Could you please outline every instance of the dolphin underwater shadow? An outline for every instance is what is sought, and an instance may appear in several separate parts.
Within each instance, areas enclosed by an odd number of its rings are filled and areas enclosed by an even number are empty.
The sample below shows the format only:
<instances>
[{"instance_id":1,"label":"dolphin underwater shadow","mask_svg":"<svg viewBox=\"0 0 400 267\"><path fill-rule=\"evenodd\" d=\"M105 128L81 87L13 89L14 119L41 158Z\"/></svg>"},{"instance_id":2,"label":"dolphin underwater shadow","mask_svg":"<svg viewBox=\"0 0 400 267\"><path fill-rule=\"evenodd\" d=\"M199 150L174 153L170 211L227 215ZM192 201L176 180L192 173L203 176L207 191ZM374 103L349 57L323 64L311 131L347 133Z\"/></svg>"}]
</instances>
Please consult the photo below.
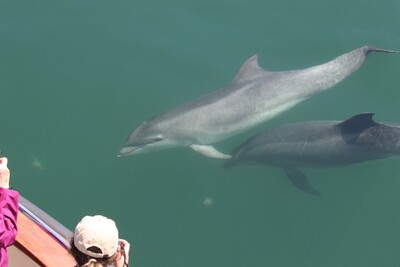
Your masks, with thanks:
<instances>
[{"instance_id":1,"label":"dolphin underwater shadow","mask_svg":"<svg viewBox=\"0 0 400 267\"><path fill-rule=\"evenodd\" d=\"M375 113L363 113L354 116L344 121L313 121L290 124L280 127L267 130L251 138L233 150L231 158L223 164L224 168L230 168L240 164L263 165L269 165L281 167L293 184L304 191L317 195L320 193L307 181L306 175L298 168L317 168L342 166L400 155L400 125L376 123L372 118Z\"/></svg>"},{"instance_id":2,"label":"dolphin underwater shadow","mask_svg":"<svg viewBox=\"0 0 400 267\"><path fill-rule=\"evenodd\" d=\"M382 49L369 46L363 46L333 59L323 64L304 69L274 72L265 71L258 65L258 59L256 55L248 59L242 66L233 81L226 87L172 109L149 119L140 124L129 136L124 146L120 149L118 157L127 156L171 147L188 146L197 152L209 157L228 160L231 156L220 152L210 145L242 132L270 119L287 110L304 100L337 84L358 69L363 63L370 52L400 53L400 51Z\"/></svg>"}]
</instances>

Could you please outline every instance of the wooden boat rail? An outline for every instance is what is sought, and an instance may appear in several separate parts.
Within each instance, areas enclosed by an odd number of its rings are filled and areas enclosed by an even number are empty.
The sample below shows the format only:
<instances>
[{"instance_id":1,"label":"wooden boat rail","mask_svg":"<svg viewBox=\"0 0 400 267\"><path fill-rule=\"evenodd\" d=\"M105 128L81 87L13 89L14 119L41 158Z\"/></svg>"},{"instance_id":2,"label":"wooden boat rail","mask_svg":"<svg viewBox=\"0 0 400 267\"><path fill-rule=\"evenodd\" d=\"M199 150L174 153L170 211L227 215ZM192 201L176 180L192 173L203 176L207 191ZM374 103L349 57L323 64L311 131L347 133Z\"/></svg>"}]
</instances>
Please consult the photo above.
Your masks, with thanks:
<instances>
[{"instance_id":1,"label":"wooden boat rail","mask_svg":"<svg viewBox=\"0 0 400 267\"><path fill-rule=\"evenodd\" d=\"M72 256L68 253L69 245L69 241L72 236L72 232L45 212L20 195L19 211L17 223L18 227L18 233L15 244L8 249L9 255L9 267L35 267L39 266L54 267L72 267L76 264Z\"/></svg>"}]
</instances>

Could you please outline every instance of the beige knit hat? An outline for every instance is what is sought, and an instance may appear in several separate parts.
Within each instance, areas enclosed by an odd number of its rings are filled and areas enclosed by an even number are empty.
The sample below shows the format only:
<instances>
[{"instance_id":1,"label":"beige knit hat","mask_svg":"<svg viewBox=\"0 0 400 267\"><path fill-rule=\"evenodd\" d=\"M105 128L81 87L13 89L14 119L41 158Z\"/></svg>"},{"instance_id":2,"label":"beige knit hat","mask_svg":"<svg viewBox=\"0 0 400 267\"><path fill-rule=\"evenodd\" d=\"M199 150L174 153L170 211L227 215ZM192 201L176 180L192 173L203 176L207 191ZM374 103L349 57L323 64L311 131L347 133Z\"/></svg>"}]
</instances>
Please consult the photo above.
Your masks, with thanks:
<instances>
[{"instance_id":1,"label":"beige knit hat","mask_svg":"<svg viewBox=\"0 0 400 267\"><path fill-rule=\"evenodd\" d=\"M111 257L117 251L118 243L118 230L114 221L103 216L99 215L93 216L85 216L78 224L75 229L74 238L74 244L77 249L83 253L89 256L96 258Z\"/></svg>"}]
</instances>

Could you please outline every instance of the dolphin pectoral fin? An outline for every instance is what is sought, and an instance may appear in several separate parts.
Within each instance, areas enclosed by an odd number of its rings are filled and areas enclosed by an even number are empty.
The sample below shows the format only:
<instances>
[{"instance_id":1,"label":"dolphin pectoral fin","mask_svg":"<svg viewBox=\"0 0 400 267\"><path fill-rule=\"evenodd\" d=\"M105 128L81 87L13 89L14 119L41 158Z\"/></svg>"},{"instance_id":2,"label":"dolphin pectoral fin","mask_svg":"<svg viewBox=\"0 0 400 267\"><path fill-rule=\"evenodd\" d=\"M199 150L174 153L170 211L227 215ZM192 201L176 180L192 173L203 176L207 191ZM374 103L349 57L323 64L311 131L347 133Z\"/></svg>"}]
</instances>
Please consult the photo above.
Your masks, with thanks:
<instances>
[{"instance_id":1,"label":"dolphin pectoral fin","mask_svg":"<svg viewBox=\"0 0 400 267\"><path fill-rule=\"evenodd\" d=\"M213 146L209 145L194 145L194 144L189 146L195 151L205 156L217 159L224 159L224 160L232 158L231 157L231 155L225 154L216 150Z\"/></svg>"},{"instance_id":2,"label":"dolphin pectoral fin","mask_svg":"<svg viewBox=\"0 0 400 267\"><path fill-rule=\"evenodd\" d=\"M320 194L312 185L308 183L307 176L302 172L296 169L292 168L284 168L284 170L286 174L289 178L292 183L298 188L302 190L310 193L314 195L320 195Z\"/></svg>"}]
</instances>

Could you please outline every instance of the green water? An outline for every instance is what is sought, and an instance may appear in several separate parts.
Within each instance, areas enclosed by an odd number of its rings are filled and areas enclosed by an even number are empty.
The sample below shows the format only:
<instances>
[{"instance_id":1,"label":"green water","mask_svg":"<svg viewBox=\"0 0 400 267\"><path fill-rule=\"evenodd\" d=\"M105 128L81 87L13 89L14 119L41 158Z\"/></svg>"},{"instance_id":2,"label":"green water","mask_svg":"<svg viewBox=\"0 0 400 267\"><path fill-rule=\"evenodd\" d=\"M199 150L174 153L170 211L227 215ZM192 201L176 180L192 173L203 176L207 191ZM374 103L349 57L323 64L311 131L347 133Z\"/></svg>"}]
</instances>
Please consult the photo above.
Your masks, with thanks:
<instances>
[{"instance_id":1,"label":"green water","mask_svg":"<svg viewBox=\"0 0 400 267\"><path fill-rule=\"evenodd\" d=\"M185 148L170 149L121 159L115 156L131 130L146 118L228 84L244 61L255 53L259 55L261 65L267 70L288 70L316 65L365 44L391 49L400 49L400 1L383 1L240 1L236 0L136 1L73 0L69 1L2 1L0 5L0 87L1 119L0 146L9 158L13 185L26 197L71 229L85 214L103 214L116 220L122 236L132 243L132 266L195 267L241 267L272 266L276 267L399 266L400 220L399 205L400 201L399 158L335 169L307 170L310 181L323 194L319 198L300 191L290 184L281 170L271 167L243 167L226 171L220 167L221 162L203 157ZM400 80L400 55L372 54L364 66L352 76L330 90L314 97L258 128L217 144L218 149L226 152L261 129L295 121L332 119L341 120L360 112L375 111L377 121L400 123L398 103Z\"/></svg>"}]
</instances>

